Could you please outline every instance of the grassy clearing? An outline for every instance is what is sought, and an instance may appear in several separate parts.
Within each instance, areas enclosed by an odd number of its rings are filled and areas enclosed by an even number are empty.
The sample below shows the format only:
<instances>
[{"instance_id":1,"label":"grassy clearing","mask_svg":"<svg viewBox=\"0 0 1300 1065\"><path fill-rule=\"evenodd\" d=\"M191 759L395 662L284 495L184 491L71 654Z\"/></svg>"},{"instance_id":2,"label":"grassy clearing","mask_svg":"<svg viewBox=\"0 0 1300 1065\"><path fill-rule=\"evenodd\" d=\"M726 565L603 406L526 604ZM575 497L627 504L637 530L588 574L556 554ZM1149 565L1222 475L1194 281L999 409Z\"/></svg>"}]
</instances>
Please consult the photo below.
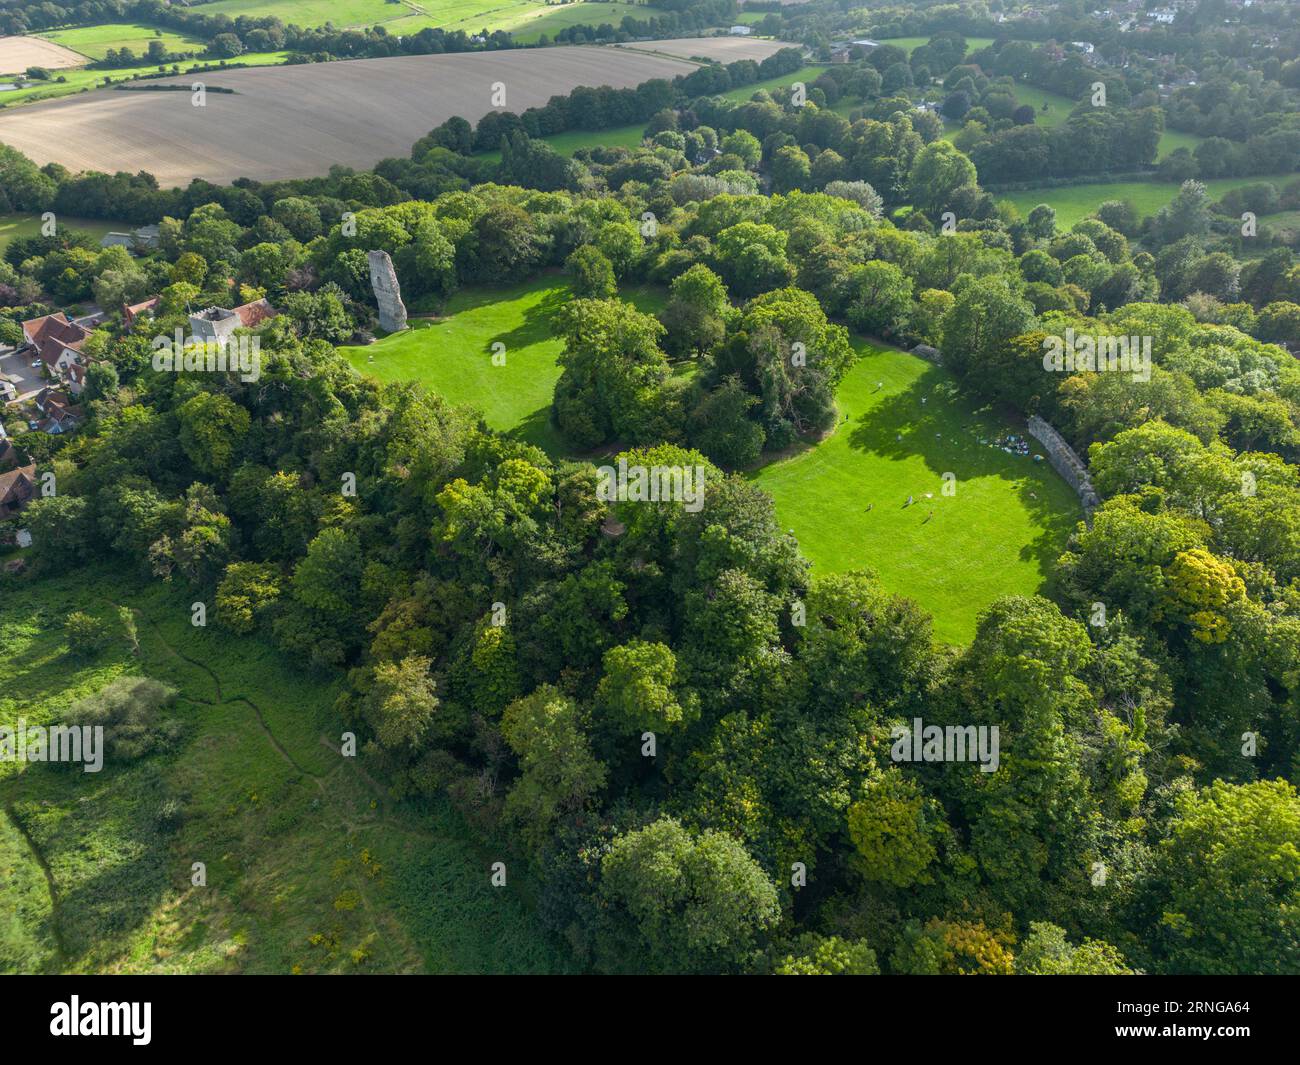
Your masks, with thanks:
<instances>
[{"instance_id":1,"label":"grassy clearing","mask_svg":"<svg viewBox=\"0 0 1300 1065\"><path fill-rule=\"evenodd\" d=\"M1064 123L1077 104L1075 100L1063 95L1043 90L1027 84L1017 83L1013 89L1019 105L1033 105L1036 113L1035 124L1048 128L1054 128Z\"/></svg>"},{"instance_id":2,"label":"grassy clearing","mask_svg":"<svg viewBox=\"0 0 1300 1065\"><path fill-rule=\"evenodd\" d=\"M556 151L567 156L571 156L582 148L615 147L636 148L642 143L646 124L635 124L627 126L597 131L587 131L577 130L549 136L544 139Z\"/></svg>"},{"instance_id":3,"label":"grassy clearing","mask_svg":"<svg viewBox=\"0 0 1300 1065\"><path fill-rule=\"evenodd\" d=\"M1022 83L1016 83L1014 90L1018 104L1030 104L1036 109L1035 125L1045 128L1055 128L1065 123L1079 102L1066 96ZM1185 147L1193 151L1203 138L1193 134L1165 130L1159 139L1156 159L1160 160L1179 148ZM947 122L944 139L951 140L961 127L961 123Z\"/></svg>"},{"instance_id":4,"label":"grassy clearing","mask_svg":"<svg viewBox=\"0 0 1300 1065\"><path fill-rule=\"evenodd\" d=\"M1014 87L1019 104L1032 104L1037 112L1036 123L1047 128L1053 128L1062 124L1078 102L1066 96L1021 83ZM1203 138L1196 135L1166 130L1159 141L1157 159L1161 159L1180 147L1195 148ZM881 39L881 43L887 43L904 49L910 54L915 48L928 43L929 37L904 37L900 38ZM995 39L984 37L968 37L967 41L969 54L993 44ZM959 126L950 124L950 128L944 138L949 140ZM1045 102L1048 106L1047 112L1042 109Z\"/></svg>"},{"instance_id":5,"label":"grassy clearing","mask_svg":"<svg viewBox=\"0 0 1300 1065\"><path fill-rule=\"evenodd\" d=\"M770 91L787 87L796 82L803 82L810 84L828 68L824 65L810 65L802 67L791 73L768 79L730 90L721 94L723 98L735 101L748 101L757 92L761 90Z\"/></svg>"},{"instance_id":6,"label":"grassy clearing","mask_svg":"<svg viewBox=\"0 0 1300 1065\"><path fill-rule=\"evenodd\" d=\"M42 223L40 216L23 214L0 214L0 255L2 255L9 242L16 238L38 235ZM68 217L59 217L59 224L72 229L88 232L98 240L111 231L122 231L130 228L130 224L126 223Z\"/></svg>"},{"instance_id":7,"label":"grassy clearing","mask_svg":"<svg viewBox=\"0 0 1300 1065\"><path fill-rule=\"evenodd\" d=\"M1152 181L1091 183L1002 194L997 198L1014 204L1023 216L1040 203L1048 203L1057 210L1057 227L1067 229L1096 210L1101 203L1111 199L1131 201L1142 217L1153 214L1176 197L1179 183ZM1211 197L1217 199L1232 189L1256 183L1272 182L1280 186L1296 179L1296 175L1279 174L1252 177L1217 179L1204 182Z\"/></svg>"},{"instance_id":8,"label":"grassy clearing","mask_svg":"<svg viewBox=\"0 0 1300 1065\"><path fill-rule=\"evenodd\" d=\"M205 50L206 42L199 39L137 23L111 23L96 26L75 28L41 33L40 36L95 60L102 60L110 49L119 50L126 47L141 56L155 39L161 41L169 52L192 52Z\"/></svg>"},{"instance_id":9,"label":"grassy clearing","mask_svg":"<svg viewBox=\"0 0 1300 1065\"><path fill-rule=\"evenodd\" d=\"M1260 229L1282 234L1284 239L1294 241L1300 232L1300 210L1293 210L1260 216Z\"/></svg>"},{"instance_id":10,"label":"grassy clearing","mask_svg":"<svg viewBox=\"0 0 1300 1065\"><path fill-rule=\"evenodd\" d=\"M4 904L0 912L0 974L8 975L47 972L57 964L59 956L51 899L43 871L24 835L6 812L0 809L0 886Z\"/></svg>"},{"instance_id":11,"label":"grassy clearing","mask_svg":"<svg viewBox=\"0 0 1300 1065\"><path fill-rule=\"evenodd\" d=\"M570 451L550 422L550 408L555 384L561 373L557 360L564 344L552 335L550 316L572 296L567 280L552 274L520 285L463 290L450 299L440 319L413 319L410 330L384 338L369 346L341 349L355 368L382 381L417 380L452 403L475 407L493 429L514 434L558 457ZM641 310L652 314L662 307L663 292L652 288L632 288L621 293ZM505 366L492 365L492 345L498 341L505 345Z\"/></svg>"},{"instance_id":12,"label":"grassy clearing","mask_svg":"<svg viewBox=\"0 0 1300 1065\"><path fill-rule=\"evenodd\" d=\"M929 42L931 36L913 36L909 37L887 38L872 38L883 44L887 44L903 49L910 55L913 50ZM991 45L995 39L987 37L967 37L967 54L971 53Z\"/></svg>"},{"instance_id":13,"label":"grassy clearing","mask_svg":"<svg viewBox=\"0 0 1300 1065\"><path fill-rule=\"evenodd\" d=\"M30 724L64 721L68 704L121 674L152 676L178 688L181 698L169 713L186 724L181 747L125 765L108 762L98 774L0 762L0 870L0 912L21 918L0 920L0 971L145 972L503 972L564 970L569 963L526 913L527 874L512 864L512 888L500 892L489 885L490 863L504 856L474 842L450 810L395 806L366 773L364 754L354 762L335 753L342 727L332 712L339 678L296 673L267 644L189 625L191 594L117 573L95 570L48 581L5 586L0 623L6 653L0 664L0 722L24 716ZM139 624L140 652L133 656L124 638L91 661L70 658L60 623L72 608L112 615L112 604L130 604ZM169 800L180 803L184 816L175 828L164 828L158 813ZM207 887L190 885L194 861L206 863Z\"/></svg>"},{"instance_id":14,"label":"grassy clearing","mask_svg":"<svg viewBox=\"0 0 1300 1065\"><path fill-rule=\"evenodd\" d=\"M829 439L756 471L752 479L774 496L781 521L795 531L806 554L818 567L838 571L866 565L875 568L890 587L910 595L934 615L939 638L958 643L971 638L977 613L1001 594L1036 591L1080 514L1073 492L1047 466L978 443L1008 430L991 411L976 411L959 397L949 374L908 354L859 342L863 356L841 385L838 403L848 418ZM570 296L567 282L554 276L507 288L466 290L449 301L444 318L416 322L411 330L345 352L354 367L383 381L418 380L452 402L478 408L491 427L515 434L559 457L570 452L548 421L562 343L550 335L549 316ZM660 309L662 292L646 288L622 293L646 313ZM959 478L956 497L941 497L941 476L950 470ZM491 365L491 344L506 343L506 366ZM921 502L908 509L901 506L910 493Z\"/></svg>"},{"instance_id":15,"label":"grassy clearing","mask_svg":"<svg viewBox=\"0 0 1300 1065\"><path fill-rule=\"evenodd\" d=\"M818 570L837 572L865 566L875 569L886 586L911 598L932 615L937 639L960 644L972 638L978 613L1001 595L1037 592L1081 513L1075 494L1047 465L979 443L1006 431L1006 425L988 409L977 410L960 395L952 375L909 354L858 342L862 356L839 387L838 400L843 420L829 439L751 473L753 481L773 496L781 523L795 532L803 552ZM956 474L955 496L942 496L943 473Z\"/></svg>"}]
</instances>

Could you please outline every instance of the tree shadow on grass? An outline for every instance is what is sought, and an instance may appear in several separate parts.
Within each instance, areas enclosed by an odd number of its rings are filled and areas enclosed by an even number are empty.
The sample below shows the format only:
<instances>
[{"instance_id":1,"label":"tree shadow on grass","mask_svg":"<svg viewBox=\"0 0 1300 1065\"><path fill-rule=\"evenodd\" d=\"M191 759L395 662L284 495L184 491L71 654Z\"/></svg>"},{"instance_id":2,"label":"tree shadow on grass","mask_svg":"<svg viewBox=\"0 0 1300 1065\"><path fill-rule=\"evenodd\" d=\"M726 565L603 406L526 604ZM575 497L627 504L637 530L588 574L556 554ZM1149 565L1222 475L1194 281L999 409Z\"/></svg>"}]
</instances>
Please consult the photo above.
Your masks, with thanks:
<instances>
[{"instance_id":1,"label":"tree shadow on grass","mask_svg":"<svg viewBox=\"0 0 1300 1065\"><path fill-rule=\"evenodd\" d=\"M549 404L530 413L505 435L539 447L553 459L560 460L570 456L570 449L554 424L551 417L552 412Z\"/></svg>"},{"instance_id":2,"label":"tree shadow on grass","mask_svg":"<svg viewBox=\"0 0 1300 1065\"><path fill-rule=\"evenodd\" d=\"M458 294L446 318L436 324L442 324L472 311L500 305L503 301L519 299L535 291L543 284L550 285L539 300L524 308L521 322L509 330L493 335L486 341L485 350L490 353L492 344L498 342L505 344L507 353L554 338L552 318L559 309L572 298L567 287L557 286L554 278L544 278L541 282L521 288L517 285L477 288Z\"/></svg>"},{"instance_id":3,"label":"tree shadow on grass","mask_svg":"<svg viewBox=\"0 0 1300 1065\"><path fill-rule=\"evenodd\" d=\"M167 890L171 869L167 854L170 840L157 819L160 808L169 795L158 766L145 762L114 772L104 780L83 777L81 769L41 765L26 770L48 778L39 782L46 797L38 802L30 799L14 803L13 811L51 869L56 891L54 919L58 922L58 935L67 952L64 962L72 961L97 946L140 927L156 910Z\"/></svg>"},{"instance_id":4,"label":"tree shadow on grass","mask_svg":"<svg viewBox=\"0 0 1300 1065\"><path fill-rule=\"evenodd\" d=\"M1040 532L1020 549L1020 558L1033 561L1046 574L1082 515L1073 491L1046 461L1036 463L1031 456L1045 451L1024 429L999 416L990 405L978 408L961 397L953 378L938 368L930 367L905 389L887 396L849 422L849 447L898 461L919 456L938 478L952 472L958 485L977 478L995 477L1005 481ZM1023 437L1029 444L1030 455L1009 454L992 442L1005 433Z\"/></svg>"},{"instance_id":5,"label":"tree shadow on grass","mask_svg":"<svg viewBox=\"0 0 1300 1065\"><path fill-rule=\"evenodd\" d=\"M571 297L567 290L552 290L536 303L525 308L522 321L512 329L492 337L489 343L500 342L505 345L507 356L514 351L556 338L553 319L558 310L570 301Z\"/></svg>"}]
</instances>

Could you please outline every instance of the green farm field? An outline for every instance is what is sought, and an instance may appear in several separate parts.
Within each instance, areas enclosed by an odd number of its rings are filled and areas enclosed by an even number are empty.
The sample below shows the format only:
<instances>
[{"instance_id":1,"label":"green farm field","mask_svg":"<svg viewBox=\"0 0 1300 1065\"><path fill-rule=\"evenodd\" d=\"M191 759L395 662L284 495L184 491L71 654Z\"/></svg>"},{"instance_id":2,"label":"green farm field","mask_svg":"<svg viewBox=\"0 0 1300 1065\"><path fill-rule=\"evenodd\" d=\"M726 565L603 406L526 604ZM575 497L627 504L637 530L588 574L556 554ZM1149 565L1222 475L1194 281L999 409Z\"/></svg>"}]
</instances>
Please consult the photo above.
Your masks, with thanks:
<instances>
[{"instance_id":1,"label":"green farm field","mask_svg":"<svg viewBox=\"0 0 1300 1065\"><path fill-rule=\"evenodd\" d=\"M1039 203L1047 203L1056 209L1058 228L1069 228L1095 211L1101 203L1111 199L1131 201L1141 217L1153 214L1176 197L1179 183L1151 181L1107 183L1100 182L1000 194L996 198L1012 203L1024 217ZM1204 183L1211 197L1217 199L1232 189L1261 182L1271 182L1280 186L1297 179L1293 173L1239 178L1214 179Z\"/></svg>"},{"instance_id":2,"label":"green farm field","mask_svg":"<svg viewBox=\"0 0 1300 1065\"><path fill-rule=\"evenodd\" d=\"M500 30L510 32L515 39L524 43L535 43L543 33L550 37L571 25L587 25L598 26L606 22L617 27L627 15L642 20L661 15L663 11L648 5L619 2L594 2L587 2L548 6L533 4L520 5L527 9L512 13L494 10L483 22L483 26L493 31ZM467 19L466 24L453 27L469 31L473 19Z\"/></svg>"},{"instance_id":3,"label":"green farm field","mask_svg":"<svg viewBox=\"0 0 1300 1065\"><path fill-rule=\"evenodd\" d=\"M509 889L490 886L491 863L509 856L472 836L448 807L395 805L367 771L364 752L354 761L337 753L343 727L332 712L340 678L299 674L265 643L190 625L190 597L173 586L92 570L34 583L8 583L0 601L0 634L7 652L0 661L0 722L61 723L70 703L122 675L153 677L179 690L179 699L165 714L184 725L179 748L126 763L109 759L100 773L59 771L43 764L0 764L0 972L208 973L421 972L554 972L572 968L563 951L544 936L527 910L528 877L522 863L512 864ZM101 615L114 625L114 643L92 659L70 657L61 621L76 609ZM118 605L131 608L138 628L139 654L133 654L115 613ZM206 863L206 887L191 885L192 864ZM164 818L160 812L176 805L181 815Z\"/></svg>"},{"instance_id":4,"label":"green farm field","mask_svg":"<svg viewBox=\"0 0 1300 1065\"><path fill-rule=\"evenodd\" d=\"M523 42L532 42L542 33L552 34L570 25L612 23L616 25L629 13L643 18L658 13L651 6L621 2L591 2L549 5L535 0L381 0L220 0L203 6L205 13L238 16L276 16L284 23L313 28L330 23L337 28L365 28L382 24L390 34L407 35L428 27L476 33L481 30L513 32Z\"/></svg>"},{"instance_id":5,"label":"green farm field","mask_svg":"<svg viewBox=\"0 0 1300 1065\"><path fill-rule=\"evenodd\" d=\"M792 529L816 570L839 572L867 566L877 572L885 586L911 598L933 616L936 638L956 645L971 640L979 613L1001 595L1036 593L1082 513L1074 493L1049 466L991 445L1008 427L989 409L977 410L961 396L949 373L905 352L856 341L861 357L843 380L837 396L843 420L826 440L752 472L751 479L773 496L781 525ZM955 474L955 495L943 496L943 474ZM1030 438L1031 453L1042 451Z\"/></svg>"},{"instance_id":6,"label":"green farm field","mask_svg":"<svg viewBox=\"0 0 1300 1065\"><path fill-rule=\"evenodd\" d=\"M52 72L54 77L47 81L35 81L23 88L6 92L0 95L0 107L51 99L126 81L145 75L158 73L162 68L156 65L142 64L136 66L109 70L80 68L68 68ZM231 62L228 66L264 66L284 63L289 56L287 52L248 53ZM201 67L215 68L218 61L197 59L166 65L165 69L170 72L173 66L177 67L177 73L184 74Z\"/></svg>"},{"instance_id":7,"label":"green farm field","mask_svg":"<svg viewBox=\"0 0 1300 1065\"><path fill-rule=\"evenodd\" d=\"M409 3L385 0L216 0L203 6L205 13L212 15L224 14L233 19L241 16L256 17L277 17L286 25L293 24L303 28L324 26L328 23L339 29L372 26L396 21L415 14L426 15L433 9L443 13L445 20L476 10L482 11L492 5L481 0L448 0L444 3ZM512 0L502 0L507 6Z\"/></svg>"},{"instance_id":8,"label":"green farm field","mask_svg":"<svg viewBox=\"0 0 1300 1065\"><path fill-rule=\"evenodd\" d=\"M104 59L109 49L119 50L128 46L136 55L142 55L154 40L160 40L170 52L202 52L207 44L202 40L136 23L111 23L95 26L45 32L38 35L95 60Z\"/></svg>"}]
</instances>

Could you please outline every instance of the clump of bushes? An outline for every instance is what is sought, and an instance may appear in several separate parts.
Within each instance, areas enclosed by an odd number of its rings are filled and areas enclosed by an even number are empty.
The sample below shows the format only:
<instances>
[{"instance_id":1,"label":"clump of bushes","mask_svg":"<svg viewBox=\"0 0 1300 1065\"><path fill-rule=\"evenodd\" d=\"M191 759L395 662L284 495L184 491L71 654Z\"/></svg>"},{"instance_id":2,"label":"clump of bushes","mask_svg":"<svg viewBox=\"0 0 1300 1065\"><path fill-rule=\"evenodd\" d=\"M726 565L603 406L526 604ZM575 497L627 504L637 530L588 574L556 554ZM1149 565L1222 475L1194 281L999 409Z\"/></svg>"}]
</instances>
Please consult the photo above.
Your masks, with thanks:
<instances>
[{"instance_id":1,"label":"clump of bushes","mask_svg":"<svg viewBox=\"0 0 1300 1065\"><path fill-rule=\"evenodd\" d=\"M135 676L119 676L97 692L74 703L67 714L69 722L79 725L104 727L105 752L109 760L133 761L155 752L174 749L183 737L185 726L180 720L162 718L162 711L175 703L177 690L155 679Z\"/></svg>"}]
</instances>

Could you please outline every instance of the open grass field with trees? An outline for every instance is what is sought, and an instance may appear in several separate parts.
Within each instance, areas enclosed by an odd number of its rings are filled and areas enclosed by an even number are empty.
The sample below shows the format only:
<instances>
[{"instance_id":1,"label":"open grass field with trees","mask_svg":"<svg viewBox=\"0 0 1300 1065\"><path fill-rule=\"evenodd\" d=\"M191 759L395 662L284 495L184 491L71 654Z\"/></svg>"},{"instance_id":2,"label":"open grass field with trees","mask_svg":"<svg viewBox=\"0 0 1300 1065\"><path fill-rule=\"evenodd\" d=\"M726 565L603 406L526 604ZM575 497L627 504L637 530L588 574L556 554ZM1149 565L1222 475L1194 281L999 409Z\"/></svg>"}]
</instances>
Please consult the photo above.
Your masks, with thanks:
<instances>
[{"instance_id":1,"label":"open grass field with trees","mask_svg":"<svg viewBox=\"0 0 1300 1065\"><path fill-rule=\"evenodd\" d=\"M217 0L203 6L206 13L254 17L277 17L284 23L307 27L321 27L328 23L340 29L383 26L389 34L407 35L428 27L475 34L483 30L508 32L521 42L533 44L542 33L553 37L556 32L575 25L619 24L627 14L642 19L659 14L661 10L646 4L592 0L562 4L547 4L538 0L447 0L394 3L386 0Z\"/></svg>"},{"instance_id":2,"label":"open grass field with trees","mask_svg":"<svg viewBox=\"0 0 1300 1065\"><path fill-rule=\"evenodd\" d=\"M0 214L0 255L2 255L9 242L15 239L33 237L39 234L42 226L42 220L38 214ZM59 223L69 228L86 232L98 240L109 232L126 228L126 224L98 219L88 219L73 216L59 219Z\"/></svg>"},{"instance_id":3,"label":"open grass field with trees","mask_svg":"<svg viewBox=\"0 0 1300 1065\"><path fill-rule=\"evenodd\" d=\"M122 726L123 753L98 774L0 761L0 911L0 972L85 971L117 973L516 972L564 970L567 959L526 914L527 882L501 898L481 872L506 853L474 841L444 804L397 805L369 775L364 757L354 764L337 757L344 727L333 709L340 688L293 672L265 643L191 625L190 598L166 587L99 570L28 590L6 588L0 604L0 629L7 651L0 663L0 687L24 698L0 697L0 718L21 713L31 725L61 721L70 708L113 685L146 680L166 692L166 699L136 698L129 741ZM75 611L92 618L95 644L65 629L64 618ZM206 889L191 884L195 860L206 866Z\"/></svg>"},{"instance_id":4,"label":"open grass field with trees","mask_svg":"<svg viewBox=\"0 0 1300 1065\"><path fill-rule=\"evenodd\" d=\"M205 73L233 65L214 59L193 59L160 65L143 62L124 67L102 68L85 66L54 71L51 78L29 80L20 87L0 94L0 113L9 108L17 109L14 105L50 101L119 84L136 82L145 78L151 79L162 74L192 74L198 70ZM238 66L276 66L285 62L289 54L280 52L242 54L237 61Z\"/></svg>"},{"instance_id":5,"label":"open grass field with trees","mask_svg":"<svg viewBox=\"0 0 1300 1065\"><path fill-rule=\"evenodd\" d=\"M884 586L912 598L933 617L936 638L961 646L973 637L979 616L1000 596L1039 593L1081 514L1074 492L1046 465L1031 458L1042 449L1030 438L1030 456L1003 450L1024 433L966 399L951 374L902 351L860 343L858 359L836 392L842 420L829 438L770 463L752 475L753 482L772 496L780 525L791 528L818 572L843 572L865 566L875 571ZM945 495L945 474L952 474L953 495Z\"/></svg>"},{"instance_id":6,"label":"open grass field with trees","mask_svg":"<svg viewBox=\"0 0 1300 1065\"><path fill-rule=\"evenodd\" d=\"M819 572L844 572L867 564L887 588L912 596L935 620L936 637L959 645L970 640L979 614L1001 595L1037 593L1080 514L1074 494L1047 465L1002 449L1018 431L993 412L963 400L952 376L908 353L857 341L857 360L835 394L841 419L827 439L798 447L796 454L770 462L750 476L773 497L779 522L792 529ZM551 317L573 295L567 281L544 278L509 288L478 288L453 294L437 319L415 319L411 329L365 346L342 349L356 370L384 382L416 381L450 401L482 412L489 426L564 458L572 449L552 423L550 410L564 344L553 332ZM663 290L650 287L621 291L620 296L644 313L658 313L666 303ZM956 475L957 495L944 497L944 473ZM503 344L504 365L493 363L494 344Z\"/></svg>"},{"instance_id":7,"label":"open grass field with trees","mask_svg":"<svg viewBox=\"0 0 1300 1065\"><path fill-rule=\"evenodd\" d=\"M996 194L998 199L1011 202L1023 216L1027 216L1037 204L1046 203L1056 211L1057 223L1063 227L1071 227L1094 213L1104 202L1118 200L1130 203L1140 219L1152 217L1177 198L1180 189L1179 185L1153 179L1139 182L1099 182ZM1298 175L1278 174L1253 177L1214 179L1203 183L1209 196L1218 201L1226 192L1269 181L1280 187L1297 179Z\"/></svg>"},{"instance_id":8,"label":"open grass field with trees","mask_svg":"<svg viewBox=\"0 0 1300 1065\"><path fill-rule=\"evenodd\" d=\"M137 23L111 23L95 26L74 28L43 33L41 37L61 45L94 60L103 60L110 51L128 48L137 56L143 58L152 44L157 41L168 53L179 52L201 53L206 47L206 43L200 39Z\"/></svg>"},{"instance_id":9,"label":"open grass field with trees","mask_svg":"<svg viewBox=\"0 0 1300 1065\"><path fill-rule=\"evenodd\" d=\"M481 288L454 293L435 319L416 319L409 331L389 336L367 346L343 349L354 368L383 382L416 381L454 403L481 410L489 427L535 444L557 458L569 450L550 422L550 408L555 385L561 373L557 360L564 344L552 332L551 317L573 295L567 281L547 276L534 281L502 288ZM660 290L646 287L623 290L622 297L644 312L653 313L661 309L665 298ZM493 363L496 343L505 363Z\"/></svg>"},{"instance_id":10,"label":"open grass field with trees","mask_svg":"<svg viewBox=\"0 0 1300 1065\"><path fill-rule=\"evenodd\" d=\"M0 501L0 970L27 973L530 973L828 975L1149 975L1106 999L1170 1001L1161 977L1300 974L1300 249L1289 226L1300 207L1300 43L1280 2L1115 13L1054 3L990 13L982 4L766 4L754 36L700 37L735 17L728 0L659 0L663 16L559 32L560 49L430 28L405 36L153 8L151 17L229 57L273 48L301 62L211 76L211 109L196 117L179 78L169 127L115 92L124 165L98 173L57 117L80 100L0 111L0 139L21 126L38 156L0 144L0 338L49 381L3 408ZM228 174L167 171L160 131L232 152ZM0 33L59 31L79 17L53 3L0 11ZM158 227L157 246L105 247L69 218ZM1078 999L1029 981L1020 996L1058 1028ZM471 71L504 77L511 100L485 111ZM721 61L674 61L636 46L658 38ZM1102 81L1106 106L1040 110ZM102 763L71 740L103 728ZM123 0L119 18L149 23L138 0ZM103 321L57 317L95 302ZM226 106L242 142L217 136Z\"/></svg>"}]
</instances>

